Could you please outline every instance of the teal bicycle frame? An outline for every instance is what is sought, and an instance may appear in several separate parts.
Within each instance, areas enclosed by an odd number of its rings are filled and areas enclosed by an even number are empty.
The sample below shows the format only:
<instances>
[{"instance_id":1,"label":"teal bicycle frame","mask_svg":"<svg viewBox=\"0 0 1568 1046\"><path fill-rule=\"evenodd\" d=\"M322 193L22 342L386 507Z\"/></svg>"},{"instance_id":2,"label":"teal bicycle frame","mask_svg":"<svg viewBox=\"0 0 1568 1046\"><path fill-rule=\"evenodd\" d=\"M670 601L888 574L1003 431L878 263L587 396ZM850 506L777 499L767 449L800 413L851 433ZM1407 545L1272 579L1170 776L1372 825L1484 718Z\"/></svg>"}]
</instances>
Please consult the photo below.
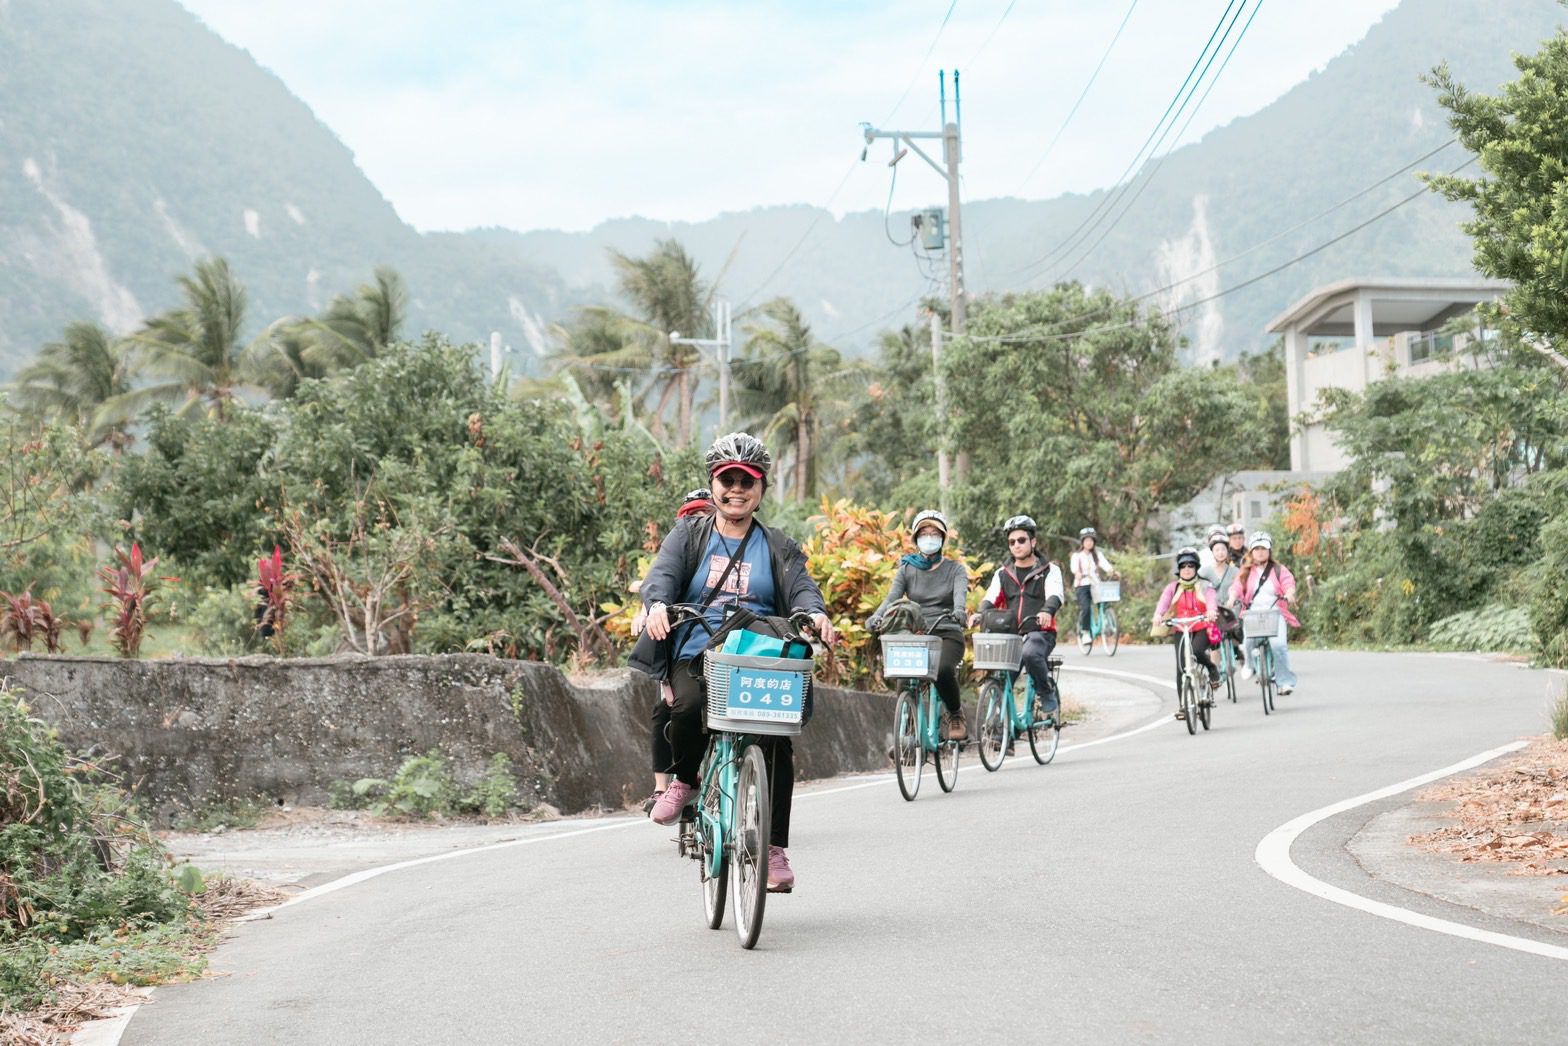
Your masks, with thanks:
<instances>
[{"instance_id":1,"label":"teal bicycle frame","mask_svg":"<svg viewBox=\"0 0 1568 1046\"><path fill-rule=\"evenodd\" d=\"M1057 693L1057 709L1044 718L1037 718L1035 712L1037 692L1033 679L1028 673L997 670L991 673L992 679L982 684L978 729L981 759L987 770L993 771L999 768L1005 758L1006 751L1018 737L1027 735L1034 758L1042 765L1049 763L1056 753L1062 724L1061 694L1058 674L1062 661L1054 654L1047 661ZM992 681L999 682L1006 734L993 762L987 750L985 733L989 723L986 688ZM1021 704L1015 695L1014 681L1021 673L1025 682ZM1041 736L1048 728L1050 737Z\"/></svg>"}]
</instances>

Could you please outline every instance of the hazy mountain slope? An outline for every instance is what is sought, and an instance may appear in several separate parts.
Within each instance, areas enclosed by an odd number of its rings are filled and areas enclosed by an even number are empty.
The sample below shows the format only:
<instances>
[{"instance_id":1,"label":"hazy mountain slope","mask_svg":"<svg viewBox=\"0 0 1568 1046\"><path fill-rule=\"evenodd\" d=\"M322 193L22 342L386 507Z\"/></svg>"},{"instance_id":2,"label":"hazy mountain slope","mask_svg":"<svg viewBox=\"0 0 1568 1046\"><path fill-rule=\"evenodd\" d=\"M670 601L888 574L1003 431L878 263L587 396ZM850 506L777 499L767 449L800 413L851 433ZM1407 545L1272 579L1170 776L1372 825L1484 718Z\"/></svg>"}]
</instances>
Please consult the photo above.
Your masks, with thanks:
<instances>
[{"instance_id":1,"label":"hazy mountain slope","mask_svg":"<svg viewBox=\"0 0 1568 1046\"><path fill-rule=\"evenodd\" d=\"M415 326L453 327L456 316L466 320L458 335L475 337L508 320L513 297L522 309L538 309L560 293L551 276L514 257L497 258L480 247L425 238L406 226L355 165L351 154L276 77L212 33L172 0L8 0L0 5L0 281L0 376L10 372L70 320L90 316L122 332L177 300L173 279L201 255L225 255L250 289L255 326L287 313L309 311L367 279L374 264L390 263L402 270L416 293Z\"/></svg>"},{"instance_id":2,"label":"hazy mountain slope","mask_svg":"<svg viewBox=\"0 0 1568 1046\"><path fill-rule=\"evenodd\" d=\"M1419 77L1445 59L1465 83L1487 92L1516 75L1510 55L1531 51L1565 19L1554 0L1514 0L1497 4L1460 0L1405 0L1358 43L1280 99L1172 154L1129 211L1083 263L1068 268L1099 237L1101 229L1045 267L1029 265L1060 243L1106 195L1069 196L1046 201L980 200L965 203L968 284L973 292L1035 286L1066 275L1135 292L1153 289L1246 250L1403 166L1451 136L1432 91ZM929 284L908 252L888 244L880 212L850 214L839 220L804 206L723 215L702 223L609 222L586 234L475 232L474 237L511 244L527 258L559 267L569 284L588 285L608 280L605 246L638 253L659 236L675 235L692 247L710 276L724 270L723 291L740 301L761 285L816 216L814 232L759 296L786 292L798 300L824 336L864 343L890 311L889 324L909 318L899 307ZM1300 265L1182 317L1198 351L1231 354L1267 341L1267 321L1313 286L1349 275L1384 274L1454 275L1470 271L1470 244L1457 227L1465 209L1426 197ZM1167 306L1186 304L1240 282L1340 233L1418 188L1413 172L1321 220L1172 293ZM1456 145L1433 158L1423 169L1448 170L1466 158ZM895 236L906 234L908 214L895 213L890 222ZM932 179L933 202L942 191Z\"/></svg>"}]
</instances>

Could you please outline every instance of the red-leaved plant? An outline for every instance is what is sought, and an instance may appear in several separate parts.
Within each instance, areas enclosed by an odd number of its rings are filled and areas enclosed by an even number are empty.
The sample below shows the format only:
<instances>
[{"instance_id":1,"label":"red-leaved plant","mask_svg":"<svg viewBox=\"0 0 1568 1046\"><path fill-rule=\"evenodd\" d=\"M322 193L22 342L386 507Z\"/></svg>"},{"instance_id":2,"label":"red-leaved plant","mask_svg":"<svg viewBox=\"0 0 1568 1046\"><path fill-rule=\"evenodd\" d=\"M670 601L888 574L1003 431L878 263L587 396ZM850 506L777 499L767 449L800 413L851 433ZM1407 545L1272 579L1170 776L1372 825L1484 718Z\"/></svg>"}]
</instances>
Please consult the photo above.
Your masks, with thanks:
<instances>
[{"instance_id":1,"label":"red-leaved plant","mask_svg":"<svg viewBox=\"0 0 1568 1046\"><path fill-rule=\"evenodd\" d=\"M299 577L298 573L284 573L280 546L275 545L272 557L258 560L258 574L262 608L262 614L257 624L257 631L264 638L270 638L281 655L284 648L284 631L287 617L292 605L292 590Z\"/></svg>"},{"instance_id":2,"label":"red-leaved plant","mask_svg":"<svg viewBox=\"0 0 1568 1046\"><path fill-rule=\"evenodd\" d=\"M63 651L62 634L68 626L78 630L82 643L86 643L92 628L91 621L72 622L56 616L48 601L32 596L30 584L22 593L16 594L0 590L0 639L9 640L16 652L30 650L34 641L42 641L48 653L59 653Z\"/></svg>"},{"instance_id":3,"label":"red-leaved plant","mask_svg":"<svg viewBox=\"0 0 1568 1046\"><path fill-rule=\"evenodd\" d=\"M159 583L177 583L179 578L154 576L153 571L159 561L157 557L144 561L138 543L133 542L130 554L117 546L114 550L119 563L102 567L97 571L104 584L101 589L111 600L104 608L111 615L110 643L123 657L136 657L148 624L157 615L152 603Z\"/></svg>"}]
</instances>

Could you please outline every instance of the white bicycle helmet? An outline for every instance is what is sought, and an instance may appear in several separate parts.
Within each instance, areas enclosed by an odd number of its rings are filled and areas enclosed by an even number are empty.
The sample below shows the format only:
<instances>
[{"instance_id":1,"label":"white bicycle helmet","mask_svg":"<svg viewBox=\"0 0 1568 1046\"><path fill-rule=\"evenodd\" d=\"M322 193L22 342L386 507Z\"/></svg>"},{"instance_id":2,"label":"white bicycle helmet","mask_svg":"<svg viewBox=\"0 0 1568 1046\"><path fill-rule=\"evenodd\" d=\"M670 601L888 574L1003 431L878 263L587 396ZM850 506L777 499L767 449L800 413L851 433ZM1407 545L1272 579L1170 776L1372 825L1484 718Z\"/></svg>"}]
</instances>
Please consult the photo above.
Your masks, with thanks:
<instances>
[{"instance_id":1,"label":"white bicycle helmet","mask_svg":"<svg viewBox=\"0 0 1568 1046\"><path fill-rule=\"evenodd\" d=\"M941 512L934 510L925 510L916 515L910 525L910 534L916 534L922 526L929 523L937 527L944 538L948 535L948 523L945 517Z\"/></svg>"},{"instance_id":2,"label":"white bicycle helmet","mask_svg":"<svg viewBox=\"0 0 1568 1046\"><path fill-rule=\"evenodd\" d=\"M1247 546L1249 551L1257 547L1262 547L1266 549L1272 550L1272 538L1268 532L1259 530L1252 533L1248 540Z\"/></svg>"},{"instance_id":3,"label":"white bicycle helmet","mask_svg":"<svg viewBox=\"0 0 1568 1046\"><path fill-rule=\"evenodd\" d=\"M733 432L717 438L705 453L705 463L710 476L728 467L736 467L759 479L764 479L774 465L771 455L760 440L746 432Z\"/></svg>"},{"instance_id":4,"label":"white bicycle helmet","mask_svg":"<svg viewBox=\"0 0 1568 1046\"><path fill-rule=\"evenodd\" d=\"M1021 514L1011 517L1004 522L1002 529L1004 534L1009 533L1014 530L1022 529L1032 535L1037 534L1038 527L1034 519L1030 516Z\"/></svg>"}]
</instances>

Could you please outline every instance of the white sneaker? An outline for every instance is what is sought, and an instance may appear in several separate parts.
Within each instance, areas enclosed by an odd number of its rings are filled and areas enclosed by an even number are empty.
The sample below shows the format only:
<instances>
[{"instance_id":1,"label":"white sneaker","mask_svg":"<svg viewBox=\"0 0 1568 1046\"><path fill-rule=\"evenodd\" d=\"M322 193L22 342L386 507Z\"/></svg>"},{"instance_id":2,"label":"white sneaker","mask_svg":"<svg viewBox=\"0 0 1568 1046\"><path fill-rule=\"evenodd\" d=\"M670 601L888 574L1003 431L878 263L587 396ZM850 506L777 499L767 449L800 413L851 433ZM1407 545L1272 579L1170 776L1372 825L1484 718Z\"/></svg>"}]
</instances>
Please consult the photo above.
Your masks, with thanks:
<instances>
[{"instance_id":1,"label":"white sneaker","mask_svg":"<svg viewBox=\"0 0 1568 1046\"><path fill-rule=\"evenodd\" d=\"M1281 685L1277 689L1277 693L1281 696L1288 696L1292 694L1294 690L1294 687Z\"/></svg>"},{"instance_id":2,"label":"white sneaker","mask_svg":"<svg viewBox=\"0 0 1568 1046\"><path fill-rule=\"evenodd\" d=\"M1244 664L1240 670L1240 677L1244 680L1250 680L1254 677L1255 673L1250 664Z\"/></svg>"}]
</instances>

